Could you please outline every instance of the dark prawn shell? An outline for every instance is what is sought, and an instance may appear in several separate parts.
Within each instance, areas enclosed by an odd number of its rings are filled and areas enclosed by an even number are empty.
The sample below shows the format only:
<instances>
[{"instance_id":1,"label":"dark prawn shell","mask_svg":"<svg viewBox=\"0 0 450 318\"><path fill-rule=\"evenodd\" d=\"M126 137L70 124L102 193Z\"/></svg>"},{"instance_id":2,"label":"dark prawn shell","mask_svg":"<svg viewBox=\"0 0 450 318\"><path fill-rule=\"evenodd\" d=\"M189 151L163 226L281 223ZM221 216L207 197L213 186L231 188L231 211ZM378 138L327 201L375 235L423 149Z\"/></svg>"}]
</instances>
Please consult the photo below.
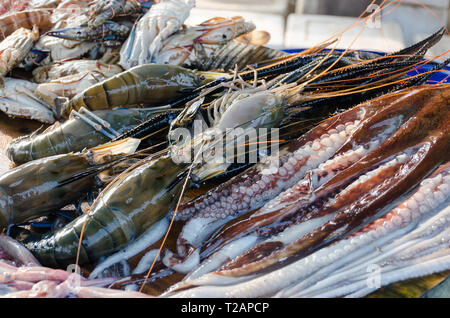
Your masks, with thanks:
<instances>
[{"instance_id":1,"label":"dark prawn shell","mask_svg":"<svg viewBox=\"0 0 450 318\"><path fill-rule=\"evenodd\" d=\"M112 140L101 132L95 129L77 116L73 116L62 124L58 122L51 126L41 133L37 132L27 136L17 138L10 142L7 149L7 155L15 164L22 164L34 160L55 155L80 151L86 148L91 148ZM151 109L127 109L105 110L95 111L94 114L109 123L111 127L120 134L129 130L141 123L161 115Z\"/></svg>"},{"instance_id":2,"label":"dark prawn shell","mask_svg":"<svg viewBox=\"0 0 450 318\"><path fill-rule=\"evenodd\" d=\"M186 176L186 168L174 163L169 156L146 162L123 177L119 177L106 189L101 193L92 206L90 211L53 233L45 236L40 241L30 242L26 246L38 259L44 265L58 267L62 267L75 263L79 242L83 228L84 230L81 242L79 264L94 263L101 257L116 252L135 239L153 224L164 217L167 213L168 207L172 207L181 191L181 178Z\"/></svg>"}]
</instances>

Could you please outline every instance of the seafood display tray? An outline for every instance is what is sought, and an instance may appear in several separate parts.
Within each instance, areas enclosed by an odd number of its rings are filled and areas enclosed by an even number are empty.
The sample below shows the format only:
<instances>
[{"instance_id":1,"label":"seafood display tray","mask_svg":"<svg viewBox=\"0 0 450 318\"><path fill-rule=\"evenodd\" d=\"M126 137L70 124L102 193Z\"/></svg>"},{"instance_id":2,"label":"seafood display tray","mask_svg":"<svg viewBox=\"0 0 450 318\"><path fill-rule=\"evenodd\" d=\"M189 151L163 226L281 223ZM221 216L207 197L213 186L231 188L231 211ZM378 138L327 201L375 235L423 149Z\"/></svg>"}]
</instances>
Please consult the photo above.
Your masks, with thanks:
<instances>
[{"instance_id":1,"label":"seafood display tray","mask_svg":"<svg viewBox=\"0 0 450 318\"><path fill-rule=\"evenodd\" d=\"M419 296L445 279L449 275L449 271L444 272L416 279L408 279L410 280L395 283L382 288L374 293L369 295L369 297L415 297ZM0 174L12 167L11 163L4 155L4 151L9 141L13 138L27 134L39 128L40 124L28 120L20 119L11 119L0 113ZM165 278L159 279L154 287L146 286L145 291L150 294L157 295L169 286L178 281L182 277L178 274ZM427 84L446 83L450 83L450 67L444 67L441 71L437 72L428 80ZM165 246L174 249L177 237L181 229L181 223L177 223L169 235ZM421 67L416 71L409 73L411 76L428 71L428 67ZM133 267L137 264L139 255L140 257L144 252L135 256L130 263ZM296 53L306 49L286 49L282 51L290 53ZM161 241L158 241L147 249L148 250L159 247ZM188 197L195 197L197 193L193 190L188 193ZM365 51L382 55L385 53ZM90 268L86 265L86 271L89 272ZM342 52L341 49L336 51Z\"/></svg>"},{"instance_id":2,"label":"seafood display tray","mask_svg":"<svg viewBox=\"0 0 450 318\"><path fill-rule=\"evenodd\" d=\"M448 67L443 67L441 71L435 72L430 78L427 83L428 84L445 83L450 83L450 67L446 66ZM306 48L292 48L290 49L281 49L285 52L290 53L298 53L308 49ZM425 66L424 67L420 67L417 71L410 73L408 73L410 76L426 72L429 68L429 66ZM387 54L382 52L376 51L360 50L358 51L364 52L378 54L381 56ZM345 50L339 49L335 49L335 51L339 52L343 52ZM329 49L325 49L324 51L329 51Z\"/></svg>"}]
</instances>

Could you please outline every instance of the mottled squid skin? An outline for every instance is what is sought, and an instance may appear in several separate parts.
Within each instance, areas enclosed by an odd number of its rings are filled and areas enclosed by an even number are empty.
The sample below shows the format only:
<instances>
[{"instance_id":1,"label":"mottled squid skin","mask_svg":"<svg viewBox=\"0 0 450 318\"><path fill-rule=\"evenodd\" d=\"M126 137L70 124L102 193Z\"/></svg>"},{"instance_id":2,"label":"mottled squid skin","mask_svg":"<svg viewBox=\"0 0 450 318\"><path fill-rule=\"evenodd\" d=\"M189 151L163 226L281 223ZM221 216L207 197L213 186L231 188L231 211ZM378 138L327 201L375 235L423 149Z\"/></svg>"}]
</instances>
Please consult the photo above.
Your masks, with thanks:
<instances>
[{"instance_id":1,"label":"mottled squid skin","mask_svg":"<svg viewBox=\"0 0 450 318\"><path fill-rule=\"evenodd\" d=\"M417 276L421 276L436 271L443 265L442 270L446 267L435 254L445 251L448 246L450 238L448 228L449 219L450 179L450 162L442 166L420 184L412 195L383 216L365 226L345 239L318 252L314 261L309 257L309 264L299 271L295 283L281 290L278 296L287 297L331 296L340 296L361 297L373 291L375 287L362 284L368 274L366 268L371 264L377 264L382 268L383 286L391 282ZM415 268L417 265L427 265L422 268ZM329 257L322 257L328 253Z\"/></svg>"},{"instance_id":2,"label":"mottled squid skin","mask_svg":"<svg viewBox=\"0 0 450 318\"><path fill-rule=\"evenodd\" d=\"M52 234L46 236L40 241L30 243L26 246L38 259L43 265L59 267L75 264L78 246L84 222L85 224L81 244L79 264L94 263L101 257L108 255L121 249L131 241L135 239L149 227L167 214L167 210L176 203L176 199L181 191L182 182L178 182L180 175L186 168L174 163L169 156L149 161L134 169L123 177L119 177L104 190L91 207L90 211Z\"/></svg>"},{"instance_id":3,"label":"mottled squid skin","mask_svg":"<svg viewBox=\"0 0 450 318\"><path fill-rule=\"evenodd\" d=\"M352 230L365 223L378 212L404 194L438 166L449 160L450 142L449 85L433 88L420 88L400 101L406 109L410 105L423 105L388 138L366 156L315 190L313 194L314 200L310 203L301 202L283 209L279 215L274 214L272 218L267 215L258 226L251 226L258 229L259 237L269 237L291 225L300 223L312 218L328 215L334 215L332 219L292 243L287 244L271 242L269 246L262 243L235 259L219 271L220 275L235 276L247 275L262 270L279 263L281 259L288 259L311 253L323 245L344 237ZM260 225L266 225L263 230Z\"/></svg>"},{"instance_id":4,"label":"mottled squid skin","mask_svg":"<svg viewBox=\"0 0 450 318\"><path fill-rule=\"evenodd\" d=\"M58 122L51 126L41 133L36 133L26 136L17 138L10 142L6 151L9 158L17 164L22 164L34 160L55 155L73 152L81 151L86 148L88 149L110 141L110 139L101 132L96 130L78 117L73 117L61 124ZM154 112L150 110L138 109L118 109L113 111L107 110L95 111L95 114L110 124L112 128L121 134L152 117Z\"/></svg>"},{"instance_id":5,"label":"mottled squid skin","mask_svg":"<svg viewBox=\"0 0 450 318\"><path fill-rule=\"evenodd\" d=\"M80 197L80 193L85 193L95 188L101 184L95 175L87 176L81 179L68 184L61 185L60 183L69 177L86 170L94 165L86 153L71 153L69 154L54 156L30 162L7 172L0 177L0 228L4 228L11 224L15 224L56 211Z\"/></svg>"},{"instance_id":6,"label":"mottled squid skin","mask_svg":"<svg viewBox=\"0 0 450 318\"><path fill-rule=\"evenodd\" d=\"M450 163L442 166L420 184L411 195L383 216L370 223L347 238L323 248L312 254L283 267L262 275L247 277L246 281L219 284L217 280L224 280L223 276L209 274L190 282L200 287L164 294L177 297L256 297L265 296L288 297L362 297L378 287L367 285L367 277L373 273L367 270L369 265L377 264L381 270L381 286L397 281L441 271L448 267L448 252L446 262L437 254L448 251L449 236L448 227L450 212L448 205L450 190ZM176 287L170 290L176 291Z\"/></svg>"},{"instance_id":7,"label":"mottled squid skin","mask_svg":"<svg viewBox=\"0 0 450 318\"><path fill-rule=\"evenodd\" d=\"M62 116L67 117L72 110L78 110L82 107L92 110L109 109L116 107L130 107L142 104L145 104L149 106L166 105L169 101L182 96L184 92L196 88L205 83L205 79L204 74L186 69L181 67L169 65L148 64L146 65L137 66L94 85L79 94L63 105L61 112Z\"/></svg>"},{"instance_id":8,"label":"mottled squid skin","mask_svg":"<svg viewBox=\"0 0 450 318\"><path fill-rule=\"evenodd\" d=\"M213 220L220 220L237 213L228 207L238 206L237 211L242 213L241 194L250 196L250 201L244 198L243 202L251 202L255 207L257 200L250 195L259 195L252 189L259 181L247 172L248 180L243 179L244 184L229 182L227 186L239 185L233 193L223 185L197 200L187 204L189 214L194 213L191 221L186 224L178 240L179 261L172 257L172 263L165 264L173 267L189 258L198 246L203 246L200 255L205 264L212 264L209 258L220 252L241 238L249 240L253 237L256 241L230 259L224 259L214 266L224 265L217 273L221 276L237 277L246 275L277 264L279 260L311 252L322 244L332 241L364 222L386 204L406 191L444 160L449 145L448 136L448 85L434 88L424 87L405 90L358 106L349 111L324 121L323 125L339 122L335 129L324 130L311 145L316 151L314 165L308 165L309 161L301 163L308 168L288 189L277 198L265 204L263 208L248 214L237 222L232 221L207 241L195 241L195 225L202 221L211 224ZM275 236L307 222L309 219L322 224L315 232L313 227L297 243L291 233L290 239ZM328 157L318 145L329 146L339 141L336 134L345 139ZM283 166L274 172L286 175L291 169L282 170ZM299 154L304 155L310 153L301 148ZM359 177L368 182L354 183ZM353 185L355 191L344 191ZM265 188L262 193L267 193L271 189ZM343 233L336 234L344 228ZM296 179L289 175L289 179Z\"/></svg>"},{"instance_id":9,"label":"mottled squid skin","mask_svg":"<svg viewBox=\"0 0 450 318\"><path fill-rule=\"evenodd\" d=\"M3 40L0 43L0 77L3 77L9 72L23 60L39 37L39 30L35 25L31 30L24 28L20 28L15 31Z\"/></svg>"},{"instance_id":10,"label":"mottled squid skin","mask_svg":"<svg viewBox=\"0 0 450 318\"><path fill-rule=\"evenodd\" d=\"M53 11L52 9L34 9L32 10L26 10L18 12L13 12L0 16L0 40L2 40L12 33L16 30L21 28L25 28L31 30L36 25L42 33L50 29L54 25L50 18Z\"/></svg>"},{"instance_id":11,"label":"mottled squid skin","mask_svg":"<svg viewBox=\"0 0 450 318\"><path fill-rule=\"evenodd\" d=\"M173 266L187 262L191 256L197 257L197 248L201 247L208 235L227 222L245 213L259 208L266 204L265 208L248 216L233 226L227 226L216 235L217 239L208 241L203 247L202 258L230 241L248 234L258 228L262 236L263 228L278 227L279 232L284 225L279 225L278 219L283 218L281 208L294 203L292 199L312 194L314 183L321 183L349 167L397 130L404 121L417 111L420 106L416 105L405 108L402 102L403 98L413 101L420 98L417 90L411 92L405 97L389 96L377 101L366 103L326 120L281 151L280 168L272 167L271 162L258 164L236 177L201 196L181 206L177 219L190 219L184 227L178 239L177 248L178 255L164 260L166 265ZM283 197L268 203L286 189L287 190ZM320 169L330 157L334 159L320 171ZM270 243L274 249L278 245ZM311 174L314 168L319 170ZM295 184L305 178L300 184ZM194 264L191 257L190 263Z\"/></svg>"},{"instance_id":12,"label":"mottled squid skin","mask_svg":"<svg viewBox=\"0 0 450 318\"><path fill-rule=\"evenodd\" d=\"M367 146L393 133L402 122L402 118L411 116L415 108L405 110L398 101L398 96L386 97L382 100L363 104L327 120L317 126L281 151L280 162L280 168L271 170L270 162L256 165L243 173L194 200L182 205L177 217L181 219L193 218L185 226L179 238L177 247L179 255L184 257L193 252L193 247L200 246L203 242L195 242L189 232L196 232L191 225L203 219L209 228L215 220L217 225L222 226L217 221L235 218L244 213L261 207L282 192L294 186L293 191L286 191L287 198L291 192L294 197L298 197L301 189L296 189L294 185L305 177L309 170L314 169L330 158L335 158L355 148L355 153L345 156L362 156L357 151L358 145ZM247 225L242 221L228 229L226 227L217 235L217 239L206 244L204 255L221 246L229 239L234 239L241 236L261 224L257 222L257 218L250 218ZM344 156L345 162L338 162L328 168L337 170L333 172L321 172L324 178L337 173L343 166L350 164L351 159ZM389 108L383 110L385 115L391 119L383 121L379 113L379 109L387 104L392 104ZM265 215L260 217L262 221L271 224L270 215ZM279 201L273 205L287 204ZM302 189L307 193L313 189ZM347 141L350 137L354 142ZM184 237L190 235L190 240Z\"/></svg>"}]
</instances>

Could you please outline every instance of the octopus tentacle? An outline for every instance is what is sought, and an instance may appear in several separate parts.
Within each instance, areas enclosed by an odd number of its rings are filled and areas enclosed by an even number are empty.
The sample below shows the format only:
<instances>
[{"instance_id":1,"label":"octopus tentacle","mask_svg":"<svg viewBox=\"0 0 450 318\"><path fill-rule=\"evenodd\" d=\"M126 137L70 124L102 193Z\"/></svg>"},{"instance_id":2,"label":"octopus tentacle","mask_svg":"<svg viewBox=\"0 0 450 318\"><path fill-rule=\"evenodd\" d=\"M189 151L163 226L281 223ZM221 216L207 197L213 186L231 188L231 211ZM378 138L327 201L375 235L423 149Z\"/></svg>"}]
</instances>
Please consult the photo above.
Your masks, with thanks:
<instances>
[{"instance_id":1,"label":"octopus tentacle","mask_svg":"<svg viewBox=\"0 0 450 318\"><path fill-rule=\"evenodd\" d=\"M430 97L430 93L426 89L410 90L389 107L381 108L380 104L374 103L376 111L372 116L363 121L364 128L358 129L342 148L341 152L360 142L380 142L379 146L370 156L351 166L348 172L337 175L310 196L313 203L308 205L309 201L301 201L296 205L270 213L266 213L269 209L258 211L245 220L223 230L216 236L219 238L206 244L206 251L217 250L227 242L227 237L235 239L249 233L250 229L257 229L260 236L269 236L280 232L293 222L289 219L297 214L301 216L296 222L308 220L325 214L321 209L328 200L333 200L334 194L340 191L354 180L380 165L382 158L389 158L390 153L395 155L391 149L398 149L398 139L414 140L414 135L420 137L425 133L414 126L424 126L419 118L426 118L429 122L424 124L439 126L439 114L433 107L446 112L445 103L428 104L425 97ZM355 197L341 197L341 206L334 205L332 208L336 211L343 208L351 202L359 198L359 194ZM266 246L261 246L261 254L255 249L247 253L260 258L264 256L271 255ZM277 245L270 242L270 247L273 251L281 248L283 244ZM296 193L297 188L293 187L290 191L298 195L303 199L302 192ZM440 91L434 91L431 97L440 96ZM374 185L369 182L365 186L369 189ZM367 181L371 174L359 181ZM361 187L361 183L356 183L354 187ZM244 263L249 264L249 259L245 259ZM377 169L372 174L376 178ZM380 151L385 146L388 150ZM409 150L410 154L416 150ZM381 175L379 181L384 180ZM350 194L358 192L349 191ZM445 139L440 145L445 144ZM359 168L352 170L355 166ZM266 206L270 206L269 202ZM239 262L235 263L239 266Z\"/></svg>"},{"instance_id":2,"label":"octopus tentacle","mask_svg":"<svg viewBox=\"0 0 450 318\"><path fill-rule=\"evenodd\" d=\"M374 216L370 209L358 206L361 193L381 191L383 180L401 167L402 162L391 162L391 166L380 168L384 160L398 156L397 160L406 161L407 155L400 155L403 148L409 156L421 148L424 156L433 156L446 142L446 136L438 133L446 130L445 121L439 116L449 111L441 99L446 90L433 90L424 88L405 90L400 97L394 94L373 102L369 102L328 120L295 143L290 157L285 156L281 167L273 170L276 174L262 175L260 181L251 180L246 173L233 179L227 184L187 204L190 214L194 209L194 217L185 225L177 243L178 256L168 251L162 261L165 265L186 274L199 264L201 258L207 257L231 241L250 235L245 242L253 239L253 246L233 244L234 249L211 259L208 265L209 270L228 261L220 272L232 276L251 268L260 269L277 263L279 258L290 257L300 253L310 253L309 246L336 239L341 234L336 232L335 217L343 225L351 219L350 230L362 222L361 215ZM276 186L280 180L270 183L270 177L287 176L282 182L289 183L289 189L268 203L263 208L251 213L244 220L223 229L211 240L207 241L201 256L197 247L217 229L248 210L252 210L261 203L260 194L273 195L274 189L259 193L264 187L258 185L261 180ZM405 176L399 188L391 177L390 191L405 192L405 185L424 176L433 165L432 160L430 165L423 163L424 169L410 168L416 176L409 176L406 170L400 173ZM295 166L291 161L299 155L304 160L301 168L310 172L290 174ZM355 157L347 163L344 155L353 150ZM377 205L377 195L366 196L366 200ZM440 145L426 149L436 139ZM311 140L318 131L322 131L323 135ZM297 237L302 237L303 243L292 241ZM363 144L359 155L355 148ZM238 204L243 197L247 205ZM322 151L321 146L334 151ZM279 194L283 190L280 186L275 194ZM262 169L271 172L272 166ZM202 266L196 275L207 268ZM356 208L359 212L345 212ZM272 236L284 231L278 238ZM314 171L319 166L323 172ZM249 199L256 193L256 200ZM325 164L331 158L336 161ZM383 200L389 200L389 192ZM420 140L424 143L414 147ZM296 184L291 181L303 180ZM374 148L372 152L363 150ZM365 159L359 158L364 153ZM328 231L321 231L321 226ZM232 262L226 257L233 257ZM236 257L239 252L244 253Z\"/></svg>"},{"instance_id":3,"label":"octopus tentacle","mask_svg":"<svg viewBox=\"0 0 450 318\"><path fill-rule=\"evenodd\" d=\"M125 248L111 255L104 260L95 267L90 274L89 278L92 279L103 276L105 271L109 268L116 264L120 264L125 267L129 266L127 260L141 252L145 249L150 245L158 241L166 232L169 226L169 222L167 218L164 218L158 222L147 230L137 239L131 243Z\"/></svg>"},{"instance_id":4,"label":"octopus tentacle","mask_svg":"<svg viewBox=\"0 0 450 318\"><path fill-rule=\"evenodd\" d=\"M439 231L433 230L434 234L438 233L438 235L434 235L422 243L432 247L429 247L424 255L415 255L414 251L416 247L417 240L412 239L409 243L399 239L405 243L401 244L395 241L382 249L388 252L381 253L378 251L373 253L372 257L358 266L349 265L345 266L337 273L319 282L308 289L304 289L300 294L307 297L317 295L329 290L332 285L338 287L333 289L333 293L337 296L345 295L349 289L349 284L345 282L348 280L352 281L360 277L366 278L368 265L376 264L383 269L381 275L399 268L405 268L420 261L420 264L428 259L432 260L439 254L448 255L449 239L449 231L445 229L442 233L443 226L439 226ZM410 254L410 258L399 259L398 254ZM442 223L442 220L435 220L431 224ZM447 213L445 228L450 220ZM436 252L435 246L439 247ZM388 248L395 246L395 248L390 249ZM444 218L440 214L439 218ZM415 234L415 230L410 234ZM428 231L431 228L427 227Z\"/></svg>"},{"instance_id":5,"label":"octopus tentacle","mask_svg":"<svg viewBox=\"0 0 450 318\"><path fill-rule=\"evenodd\" d=\"M331 155L339 149L346 140L345 123L352 121L357 125L364 113L355 111L345 116L338 116L316 127L283 149L279 153L269 156L260 163L203 195L181 206L176 216L176 220L186 220L194 216L205 217L212 215L218 219L260 207L279 193L284 189L288 188L294 184L310 169L317 166L323 162L318 156L314 157L319 151L324 150ZM233 205L229 205L226 201L230 196L233 200ZM275 166L279 159L280 164L279 168Z\"/></svg>"},{"instance_id":6,"label":"octopus tentacle","mask_svg":"<svg viewBox=\"0 0 450 318\"><path fill-rule=\"evenodd\" d=\"M308 255L316 258L327 245L336 246L336 241L344 238L355 230L380 216L400 197L404 195L439 165L449 160L450 141L448 100L450 95L447 85L431 89L423 88L403 91L401 97L389 107L380 103L377 111L362 122L364 128L375 128L368 136L359 128L336 154L336 158L360 144L375 141L374 136L380 138L378 145L361 159L317 186L317 179L310 179L300 191L303 198L294 204L283 207L280 215L270 215L270 212L254 212L247 218L221 230L204 248L203 255L207 257L199 269L189 274L179 286L184 289L196 285L234 287L253 283L266 273L277 272L277 268L282 267L284 271L300 257L311 261ZM430 240L430 245L426 243L416 244L415 258L442 249L442 245ZM432 210L440 199L446 199L447 184L438 184L443 189L433 189L434 195L425 196ZM440 175L423 182L424 190L428 184L448 178ZM410 213L407 227L400 229L407 233L415 228ZM339 261L345 259L345 250L335 249ZM387 222L396 230L399 225L399 217L391 215L395 223ZM363 240L370 244L370 236L358 235L353 241ZM381 240L387 243L393 236L390 230L381 230L388 233ZM287 200L296 198L283 193L275 202L281 203L283 198ZM356 262L370 257L367 249ZM325 273L328 265L317 268L317 274ZM318 187L311 192L306 190L310 184ZM328 255L324 255L320 261L325 265ZM360 252L362 248L349 255L349 259ZM246 246L239 250L238 243ZM260 213L262 218L258 221L256 217ZM417 238L419 243L426 238ZM270 295L270 291L262 294L258 295ZM222 266L219 270L210 270Z\"/></svg>"},{"instance_id":7,"label":"octopus tentacle","mask_svg":"<svg viewBox=\"0 0 450 318\"><path fill-rule=\"evenodd\" d=\"M279 260L308 253L343 236L373 216L394 198L401 195L420 180L439 163L448 160L448 147L450 143L448 104L445 99L439 103L434 103L436 97L441 97L442 92L436 90L437 94L431 96L431 102L424 101L424 106L399 129L368 156L331 180L315 192L315 200L311 210L304 211L306 206L302 205L292 208L300 212L300 221L313 217L336 213L335 217L309 234L304 236L287 246L271 243L268 251L266 246L262 244L258 248L254 248L225 266L219 273L223 275L236 276L244 275L277 264ZM332 200L330 205L325 204L317 210L318 199L337 191L342 191ZM373 170L380 163L380 159L389 157L389 155L397 157L391 161ZM360 177L343 191L342 186L359 174ZM284 226L298 222L298 218L293 222L288 220ZM398 149L405 149L403 153L394 155ZM270 220L272 229L275 220Z\"/></svg>"},{"instance_id":8,"label":"octopus tentacle","mask_svg":"<svg viewBox=\"0 0 450 318\"><path fill-rule=\"evenodd\" d=\"M310 194L324 182L362 158L366 154L377 145L377 141L370 143L369 147L359 147L355 150L350 150L329 160L322 164L317 168L308 172L304 179L266 204L262 209L255 214L260 215L282 209L285 206L301 201L309 200L311 203L314 198ZM220 266L248 250L255 247L258 242L256 235L248 235L239 242L234 242L230 243L223 248L226 252L220 250L212 255L208 260L208 267L202 266L189 275L189 278L197 277L200 273L205 273L206 268L210 271L218 269ZM289 228L282 232L277 236L268 239L265 244L272 242L281 241L285 244L291 241L298 235L298 231L307 231L311 224L293 230ZM318 222L325 222L319 218Z\"/></svg>"},{"instance_id":9,"label":"octopus tentacle","mask_svg":"<svg viewBox=\"0 0 450 318\"><path fill-rule=\"evenodd\" d=\"M255 209L285 190L292 186L305 175L307 171L313 169L334 155L358 127L366 111L359 109L333 119L315 128L289 147L289 151L280 158L281 165L277 168L278 154L267 158L266 162L234 178L227 183L210 192L196 200L189 202L185 208L181 210L182 219L194 214L184 227L178 241L177 248L178 256L167 251L163 261L166 266L185 272L192 270L200 261L198 247L202 241L219 227L247 211ZM190 265L186 266L188 260Z\"/></svg>"},{"instance_id":10,"label":"octopus tentacle","mask_svg":"<svg viewBox=\"0 0 450 318\"><path fill-rule=\"evenodd\" d=\"M297 296L309 286L321 281L325 277L348 264L354 265L354 261L369 253L380 255L379 245L383 250L389 250L387 246L395 247L399 242L407 243L414 238L421 238L427 233L438 232L437 229L446 229L443 220L450 221L448 203L450 192L450 162L440 168L430 177L421 183L415 193L383 217L374 221L349 237L284 267L263 275L249 276L247 281L242 282L236 281L229 286L219 286L219 280L206 279L212 276L220 278L218 274L210 273L190 282L194 285L206 285L182 291L174 294L175 297L195 296L220 297L228 296L241 297L251 297L271 295L281 290L277 295L282 297ZM431 264L431 272L447 268L439 261L432 260L435 255L431 254ZM386 282L396 281L403 273L394 271L390 280L386 273ZM428 198L430 187L432 192L441 201L430 204ZM410 275L403 275L404 278L412 277L420 271L412 266ZM442 237L436 236L437 238L432 237L431 243L440 241ZM410 244L413 248L416 242ZM370 292L369 290L359 296Z\"/></svg>"}]
</instances>

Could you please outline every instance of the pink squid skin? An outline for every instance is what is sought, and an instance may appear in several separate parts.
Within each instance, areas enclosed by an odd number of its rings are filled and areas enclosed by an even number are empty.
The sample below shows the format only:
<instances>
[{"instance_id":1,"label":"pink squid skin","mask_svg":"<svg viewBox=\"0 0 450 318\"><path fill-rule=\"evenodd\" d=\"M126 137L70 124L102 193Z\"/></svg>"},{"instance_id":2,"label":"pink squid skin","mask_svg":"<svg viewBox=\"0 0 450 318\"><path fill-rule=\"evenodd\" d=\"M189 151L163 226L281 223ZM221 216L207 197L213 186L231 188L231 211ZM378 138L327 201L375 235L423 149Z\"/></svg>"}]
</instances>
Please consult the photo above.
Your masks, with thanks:
<instances>
[{"instance_id":1,"label":"pink squid skin","mask_svg":"<svg viewBox=\"0 0 450 318\"><path fill-rule=\"evenodd\" d=\"M0 290L9 290L8 294L2 295L0 293L0 298L53 298L76 297L132 298L141 297L150 297L145 294L131 291L112 290L104 287L114 283L120 278L112 277L89 280L76 273L41 266L37 261L23 245L8 236L0 235Z\"/></svg>"},{"instance_id":2,"label":"pink squid skin","mask_svg":"<svg viewBox=\"0 0 450 318\"><path fill-rule=\"evenodd\" d=\"M56 289L58 285L55 281L47 281L45 280L33 285L29 290L23 290L9 293L0 297L1 298L47 298L54 297L56 293Z\"/></svg>"},{"instance_id":3,"label":"pink squid skin","mask_svg":"<svg viewBox=\"0 0 450 318\"><path fill-rule=\"evenodd\" d=\"M232 276L247 275L276 264L282 259L307 255L324 245L346 236L349 232L367 221L386 206L392 203L417 184L438 166L449 160L450 132L448 101L450 96L448 85L440 88L419 90L415 100L405 99L401 103L411 102L422 103L422 107L412 116L393 134L368 155L317 189L314 193L315 200L311 205L301 206L290 206L288 215L299 215L290 219L284 218L286 224L282 227L301 222L313 217L336 213L332 220L287 246L272 241L268 248L262 243L235 259L218 272L223 275ZM341 191L352 186L353 180L383 165L395 157L399 159L392 165L380 170L379 174L368 177L354 186L351 191ZM275 227L283 220L276 219L264 220L275 233L281 231ZM259 231L260 235L274 234L267 228Z\"/></svg>"},{"instance_id":4,"label":"pink squid skin","mask_svg":"<svg viewBox=\"0 0 450 318\"><path fill-rule=\"evenodd\" d=\"M249 201L254 202L257 196L274 189L279 181L284 182L291 179L304 165L309 157L298 159L295 165L293 171L283 176L278 173L268 174L267 175L262 172L268 165L264 163L259 164L248 169L239 175L209 191L205 194L197 198L182 205L176 215L176 220L186 220L192 217L197 217L212 216L209 212L214 204L221 201L221 197L232 197L234 205L244 204ZM290 143L280 151L280 166L284 165L289 159L295 151L316 140L331 130L336 129L337 126L348 121L354 121L359 120L358 115L358 110L350 112L346 112L330 119L320 124L296 140ZM249 188L260 180L265 175L270 179L266 182L266 187L260 189L247 196L239 193L241 187ZM219 219L236 214L237 212L242 213L249 210L249 208L239 209L236 208L229 211L223 209L217 212L214 216ZM265 201L261 201L256 207L262 206Z\"/></svg>"}]
</instances>

